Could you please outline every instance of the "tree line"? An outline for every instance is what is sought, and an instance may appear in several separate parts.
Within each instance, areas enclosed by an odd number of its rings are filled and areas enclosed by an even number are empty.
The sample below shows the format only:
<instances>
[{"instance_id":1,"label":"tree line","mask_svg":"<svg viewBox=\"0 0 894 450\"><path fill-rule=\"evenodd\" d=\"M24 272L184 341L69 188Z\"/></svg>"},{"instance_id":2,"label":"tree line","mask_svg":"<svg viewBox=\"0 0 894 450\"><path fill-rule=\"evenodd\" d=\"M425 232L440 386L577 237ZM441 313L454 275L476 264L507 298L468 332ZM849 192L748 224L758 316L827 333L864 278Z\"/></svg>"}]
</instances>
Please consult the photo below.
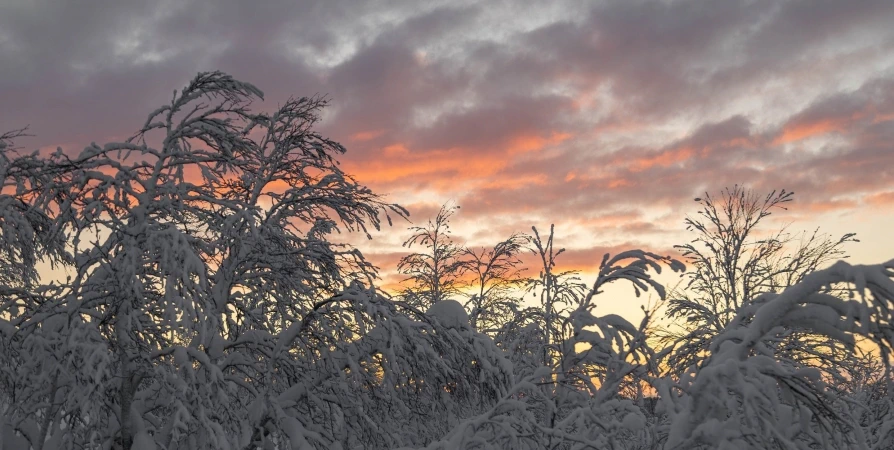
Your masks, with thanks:
<instances>
[{"instance_id":1,"label":"tree line","mask_svg":"<svg viewBox=\"0 0 894 450\"><path fill-rule=\"evenodd\" d=\"M766 218L794 200L784 189L763 196L739 185L695 199L699 209L684 222L693 238L673 257L635 249L604 257L593 281L557 265L564 250L556 245L555 229L514 234L490 248L466 248L451 238L450 222L459 207L445 205L432 220L409 228L408 252L395 268L407 278L400 293L378 288L378 271L356 247L331 240L333 232L368 232L407 219L409 212L362 185L338 166L344 147L313 129L328 101L321 97L291 98L271 113L253 112L249 105L264 94L256 87L220 72L201 73L162 106L126 141L88 145L80 154L25 152L15 146L25 129L0 135L0 428L0 449L413 449L731 449L894 448L890 352L894 337L894 262L863 266L842 262L853 233L835 239L823 234L765 230ZM595 315L595 298L615 281L658 294L661 310L647 310L639 325L615 315ZM669 289L652 277L664 269L683 274L685 282ZM537 276L527 276L520 259L528 251L537 260ZM48 264L65 278L41 276L40 264Z\"/></svg>"}]
</instances>

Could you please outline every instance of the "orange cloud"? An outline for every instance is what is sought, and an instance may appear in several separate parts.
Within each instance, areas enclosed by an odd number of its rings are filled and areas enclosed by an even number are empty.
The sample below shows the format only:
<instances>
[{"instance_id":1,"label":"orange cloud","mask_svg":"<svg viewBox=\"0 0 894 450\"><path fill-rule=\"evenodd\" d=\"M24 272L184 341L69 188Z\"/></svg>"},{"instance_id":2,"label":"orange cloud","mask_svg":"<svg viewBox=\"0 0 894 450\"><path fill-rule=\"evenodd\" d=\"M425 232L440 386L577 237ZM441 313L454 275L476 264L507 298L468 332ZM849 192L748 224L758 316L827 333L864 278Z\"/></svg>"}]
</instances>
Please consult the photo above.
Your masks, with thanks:
<instances>
[{"instance_id":1,"label":"orange cloud","mask_svg":"<svg viewBox=\"0 0 894 450\"><path fill-rule=\"evenodd\" d=\"M371 185L415 183L422 181L446 189L454 188L457 182L478 179L485 179L485 186L494 187L516 186L533 182L544 183L547 175L539 174L530 177L512 178L493 178L520 154L535 152L553 145L558 145L572 138L570 133L552 131L547 134L541 134L522 132L502 140L502 143L484 148L469 146L460 146L451 148L420 151L411 143L397 142L371 150L377 156L361 161L346 158L343 162L344 169L358 180Z\"/></svg>"},{"instance_id":2,"label":"orange cloud","mask_svg":"<svg viewBox=\"0 0 894 450\"><path fill-rule=\"evenodd\" d=\"M857 207L857 202L852 200L842 199L840 200L830 200L808 203L798 209L805 208L811 212L822 213Z\"/></svg>"},{"instance_id":3,"label":"orange cloud","mask_svg":"<svg viewBox=\"0 0 894 450\"><path fill-rule=\"evenodd\" d=\"M840 132L844 130L846 125L841 119L826 119L818 121L805 123L798 123L786 126L779 137L775 139L773 143L777 145L798 141L817 136L820 136L835 132Z\"/></svg>"},{"instance_id":4,"label":"orange cloud","mask_svg":"<svg viewBox=\"0 0 894 450\"><path fill-rule=\"evenodd\" d=\"M886 122L894 119L894 114L879 110L878 105L870 103L856 108L831 114L831 117L826 117L811 119L798 119L791 121L783 127L782 133L774 140L774 144L782 144L832 133L847 133L860 122L875 124Z\"/></svg>"},{"instance_id":5,"label":"orange cloud","mask_svg":"<svg viewBox=\"0 0 894 450\"><path fill-rule=\"evenodd\" d=\"M549 137L545 137L536 135L525 135L519 136L511 140L507 149L508 155L514 155L522 153L540 150L549 145L557 145L573 137L570 133L562 133L553 131Z\"/></svg>"},{"instance_id":6,"label":"orange cloud","mask_svg":"<svg viewBox=\"0 0 894 450\"><path fill-rule=\"evenodd\" d=\"M888 114L880 114L875 117L872 122L874 124L882 123L885 122L894 121L894 113L890 113Z\"/></svg>"},{"instance_id":7,"label":"orange cloud","mask_svg":"<svg viewBox=\"0 0 894 450\"><path fill-rule=\"evenodd\" d=\"M626 179L622 178L619 178L610 180L605 184L608 188L613 189L628 187L632 186L633 184L632 182Z\"/></svg>"},{"instance_id":8,"label":"orange cloud","mask_svg":"<svg viewBox=\"0 0 894 450\"><path fill-rule=\"evenodd\" d=\"M872 194L865 196L863 200L864 202L874 206L887 206L894 205L894 191L889 191L885 192L881 192Z\"/></svg>"},{"instance_id":9,"label":"orange cloud","mask_svg":"<svg viewBox=\"0 0 894 450\"><path fill-rule=\"evenodd\" d=\"M412 181L426 177L427 182L437 179L452 184L459 180L492 175L506 164L506 160L495 155L483 154L465 157L462 150L438 150L415 155L402 144L393 144L382 149L380 158L360 162L348 160L342 164L346 171L362 182L371 184L386 183L402 180ZM437 174L442 177L432 177Z\"/></svg>"},{"instance_id":10,"label":"orange cloud","mask_svg":"<svg viewBox=\"0 0 894 450\"><path fill-rule=\"evenodd\" d=\"M395 157L407 155L409 154L409 149L405 145L401 144L395 144L384 147L382 150L384 154L389 157Z\"/></svg>"},{"instance_id":11,"label":"orange cloud","mask_svg":"<svg viewBox=\"0 0 894 450\"><path fill-rule=\"evenodd\" d=\"M353 142L363 142L371 140L376 138L384 134L384 130L374 130L372 131L365 131L356 133L351 135L349 139Z\"/></svg>"},{"instance_id":12,"label":"orange cloud","mask_svg":"<svg viewBox=\"0 0 894 450\"><path fill-rule=\"evenodd\" d=\"M633 210L605 214L593 217L585 218L575 217L570 219L568 223L592 229L597 228L612 228L619 227L642 220L642 212Z\"/></svg>"},{"instance_id":13,"label":"orange cloud","mask_svg":"<svg viewBox=\"0 0 894 450\"><path fill-rule=\"evenodd\" d=\"M663 151L656 155L638 158L633 160L630 164L630 169L635 172L646 170L655 166L660 166L665 167L685 161L695 156L696 150L690 147L684 147Z\"/></svg>"},{"instance_id":14,"label":"orange cloud","mask_svg":"<svg viewBox=\"0 0 894 450\"><path fill-rule=\"evenodd\" d=\"M527 186L536 185L545 185L549 182L550 178L547 173L537 173L533 174L528 174L520 176L505 177L493 178L486 182L478 186L479 188L490 189L516 189Z\"/></svg>"}]
</instances>

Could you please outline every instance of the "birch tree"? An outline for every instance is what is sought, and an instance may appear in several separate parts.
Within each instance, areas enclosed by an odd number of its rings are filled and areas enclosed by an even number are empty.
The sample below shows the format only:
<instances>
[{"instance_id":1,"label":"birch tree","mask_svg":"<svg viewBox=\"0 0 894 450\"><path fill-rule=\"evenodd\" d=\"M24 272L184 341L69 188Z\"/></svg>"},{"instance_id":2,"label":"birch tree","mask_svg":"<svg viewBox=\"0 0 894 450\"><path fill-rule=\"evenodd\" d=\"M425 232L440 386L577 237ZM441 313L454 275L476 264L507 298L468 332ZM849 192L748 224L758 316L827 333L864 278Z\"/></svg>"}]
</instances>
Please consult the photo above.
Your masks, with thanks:
<instances>
[{"instance_id":1,"label":"birch tree","mask_svg":"<svg viewBox=\"0 0 894 450\"><path fill-rule=\"evenodd\" d=\"M511 315L513 308L517 308L518 298L517 291L525 281L521 275L523 269L519 256L528 240L527 236L514 234L492 247L476 249L466 248L463 251L466 261L468 272L473 278L470 286L472 293L466 304L470 310L471 324L473 328L490 333L496 332Z\"/></svg>"},{"instance_id":2,"label":"birch tree","mask_svg":"<svg viewBox=\"0 0 894 450\"><path fill-rule=\"evenodd\" d=\"M671 355L670 364L678 371L696 364L715 336L725 328L744 306L750 305L765 292L777 292L800 281L808 274L846 256L843 248L847 243L857 241L851 233L833 239L816 231L798 235L790 233L784 228L768 234L762 230L767 218L793 200L794 193L782 190L762 196L739 185L722 191L717 198L707 193L696 200L701 207L696 216L686 218L687 230L696 234L691 242L677 247L692 269L686 274L688 281L684 288L675 290L668 304L668 316L679 321L680 326L672 327L669 337L677 342L678 350ZM821 365L829 355L821 347L837 352L832 341L791 329L790 336L779 345L791 347L790 357L808 360Z\"/></svg>"},{"instance_id":3,"label":"birch tree","mask_svg":"<svg viewBox=\"0 0 894 450\"><path fill-rule=\"evenodd\" d=\"M445 204L440 209L434 219L429 219L426 225L409 227L412 234L402 245L407 248L421 247L422 251L413 252L401 258L397 267L398 272L407 276L404 281L410 284L404 295L406 299L424 310L436 303L451 296L461 296L462 281L461 277L468 269L467 261L463 258L464 254L463 247L454 242L451 235L450 220L459 208L459 206L449 206Z\"/></svg>"}]
</instances>

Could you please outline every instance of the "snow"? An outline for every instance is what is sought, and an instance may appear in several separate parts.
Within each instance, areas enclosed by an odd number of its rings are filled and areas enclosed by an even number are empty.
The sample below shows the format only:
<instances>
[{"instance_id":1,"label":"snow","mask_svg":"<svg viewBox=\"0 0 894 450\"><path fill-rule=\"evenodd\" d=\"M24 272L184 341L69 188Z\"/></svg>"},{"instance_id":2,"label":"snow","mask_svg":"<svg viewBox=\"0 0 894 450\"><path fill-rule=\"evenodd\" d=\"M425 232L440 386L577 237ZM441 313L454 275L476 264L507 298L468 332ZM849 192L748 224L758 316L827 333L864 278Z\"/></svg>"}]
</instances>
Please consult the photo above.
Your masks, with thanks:
<instances>
[{"instance_id":1,"label":"snow","mask_svg":"<svg viewBox=\"0 0 894 450\"><path fill-rule=\"evenodd\" d=\"M457 301L450 299L445 299L430 306L426 312L427 315L437 320L443 327L461 330L470 330L471 328L469 316L464 307Z\"/></svg>"}]
</instances>

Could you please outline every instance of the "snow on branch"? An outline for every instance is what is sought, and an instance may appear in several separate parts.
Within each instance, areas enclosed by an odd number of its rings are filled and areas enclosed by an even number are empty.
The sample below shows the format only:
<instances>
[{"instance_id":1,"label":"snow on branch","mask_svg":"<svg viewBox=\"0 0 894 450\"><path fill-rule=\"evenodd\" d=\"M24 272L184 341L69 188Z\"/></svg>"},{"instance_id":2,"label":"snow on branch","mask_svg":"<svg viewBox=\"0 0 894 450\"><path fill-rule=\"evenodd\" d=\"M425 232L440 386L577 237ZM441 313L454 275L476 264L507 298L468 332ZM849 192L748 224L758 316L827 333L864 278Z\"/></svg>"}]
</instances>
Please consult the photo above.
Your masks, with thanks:
<instances>
[{"instance_id":1,"label":"snow on branch","mask_svg":"<svg viewBox=\"0 0 894 450\"><path fill-rule=\"evenodd\" d=\"M813 446L865 448L865 438L846 416L833 406L835 398L817 369L793 365L777 358L773 344L775 335L789 329L799 329L826 336L853 348L857 334L869 339L881 350L883 363L887 366L894 337L891 312L894 304L894 261L876 265L852 265L840 261L828 268L811 273L779 294L766 294L740 313L710 344L710 355L701 366L686 374L675 384L663 379L657 386L670 421L666 448L673 449L703 445L713 448L778 447L807 449ZM824 293L834 285L846 283L852 296L859 300L846 300Z\"/></svg>"}]
</instances>

